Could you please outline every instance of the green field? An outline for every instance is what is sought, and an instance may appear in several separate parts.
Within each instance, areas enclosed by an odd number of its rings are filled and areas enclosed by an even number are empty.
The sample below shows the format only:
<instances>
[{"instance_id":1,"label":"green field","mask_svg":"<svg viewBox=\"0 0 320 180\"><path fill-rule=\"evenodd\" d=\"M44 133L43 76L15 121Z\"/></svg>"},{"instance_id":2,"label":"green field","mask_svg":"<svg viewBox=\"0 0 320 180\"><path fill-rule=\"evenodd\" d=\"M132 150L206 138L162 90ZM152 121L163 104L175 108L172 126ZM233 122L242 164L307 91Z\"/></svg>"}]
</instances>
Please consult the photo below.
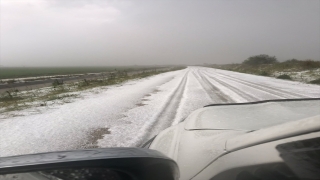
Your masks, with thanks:
<instances>
[{"instance_id":1,"label":"green field","mask_svg":"<svg viewBox=\"0 0 320 180\"><path fill-rule=\"evenodd\" d=\"M108 72L117 70L120 71L128 71L152 69L163 68L159 66L110 66L108 67L0 67L0 79L16 78L33 77L40 76L57 75L61 75L89 73L93 73Z\"/></svg>"}]
</instances>

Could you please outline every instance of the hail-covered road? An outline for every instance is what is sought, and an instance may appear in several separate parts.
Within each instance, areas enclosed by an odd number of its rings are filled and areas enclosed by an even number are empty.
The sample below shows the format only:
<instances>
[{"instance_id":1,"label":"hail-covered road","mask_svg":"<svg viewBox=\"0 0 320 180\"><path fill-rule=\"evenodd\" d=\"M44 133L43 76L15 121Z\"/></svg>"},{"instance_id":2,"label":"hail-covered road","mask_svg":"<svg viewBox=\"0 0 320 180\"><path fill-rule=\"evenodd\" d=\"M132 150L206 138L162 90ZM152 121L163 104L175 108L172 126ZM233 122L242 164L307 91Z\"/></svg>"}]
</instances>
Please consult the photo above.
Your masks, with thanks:
<instances>
[{"instance_id":1,"label":"hail-covered road","mask_svg":"<svg viewBox=\"0 0 320 180\"><path fill-rule=\"evenodd\" d=\"M189 67L183 70L165 73L143 79L130 81L126 83L106 88L99 88L92 92L83 93L83 98L45 111L37 114L33 114L0 120L0 156L6 156L20 154L94 147L139 146L162 130L180 122L194 110L208 104L244 102L272 99L289 98L305 98L320 97L320 86L259 76L201 67Z\"/></svg>"}]
</instances>

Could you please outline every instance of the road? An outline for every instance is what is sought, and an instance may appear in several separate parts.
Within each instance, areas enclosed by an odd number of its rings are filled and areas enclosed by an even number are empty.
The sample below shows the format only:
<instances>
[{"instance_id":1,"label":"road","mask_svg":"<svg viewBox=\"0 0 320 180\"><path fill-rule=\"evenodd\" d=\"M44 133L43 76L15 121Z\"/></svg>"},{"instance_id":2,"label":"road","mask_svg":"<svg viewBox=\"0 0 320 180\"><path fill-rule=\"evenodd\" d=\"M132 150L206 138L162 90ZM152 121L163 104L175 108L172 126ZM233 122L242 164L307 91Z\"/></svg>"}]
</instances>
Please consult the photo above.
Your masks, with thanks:
<instances>
[{"instance_id":1,"label":"road","mask_svg":"<svg viewBox=\"0 0 320 180\"><path fill-rule=\"evenodd\" d=\"M58 107L41 109L32 109L27 112L39 112L11 118L0 120L0 156L73 149L99 147L138 146L157 134L162 130L183 121L191 112L208 104L244 102L255 101L270 99L305 98L320 97L320 86L259 76L201 67L188 67L187 69L165 73L150 77L127 82L123 84L81 93L82 98L75 101Z\"/></svg>"}]
</instances>

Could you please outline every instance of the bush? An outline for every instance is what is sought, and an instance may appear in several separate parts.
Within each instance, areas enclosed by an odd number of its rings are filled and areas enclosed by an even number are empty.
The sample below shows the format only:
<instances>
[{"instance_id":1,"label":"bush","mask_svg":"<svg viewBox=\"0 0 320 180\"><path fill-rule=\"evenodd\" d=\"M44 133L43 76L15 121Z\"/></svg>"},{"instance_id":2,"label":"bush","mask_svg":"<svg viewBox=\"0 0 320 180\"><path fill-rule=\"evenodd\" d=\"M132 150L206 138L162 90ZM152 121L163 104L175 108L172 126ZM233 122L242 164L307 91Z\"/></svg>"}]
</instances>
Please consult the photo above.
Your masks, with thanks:
<instances>
[{"instance_id":1,"label":"bush","mask_svg":"<svg viewBox=\"0 0 320 180\"><path fill-rule=\"evenodd\" d=\"M301 62L301 66L305 68L306 69L319 68L320 66L320 62L318 61L310 60L306 60Z\"/></svg>"},{"instance_id":2,"label":"bush","mask_svg":"<svg viewBox=\"0 0 320 180\"><path fill-rule=\"evenodd\" d=\"M271 64L276 63L278 62L275 56L271 56L264 54L260 54L262 55L252 56L250 57L243 62L243 64L250 65L254 65Z\"/></svg>"},{"instance_id":3,"label":"bush","mask_svg":"<svg viewBox=\"0 0 320 180\"><path fill-rule=\"evenodd\" d=\"M282 79L291 80L292 79L289 75L285 74L278 76L277 79Z\"/></svg>"},{"instance_id":4,"label":"bush","mask_svg":"<svg viewBox=\"0 0 320 180\"><path fill-rule=\"evenodd\" d=\"M265 76L270 76L270 73L266 71L262 71L258 73L260 74L258 75Z\"/></svg>"},{"instance_id":5,"label":"bush","mask_svg":"<svg viewBox=\"0 0 320 180\"><path fill-rule=\"evenodd\" d=\"M309 83L314 84L320 84L320 78L318 78L318 79L310 81Z\"/></svg>"},{"instance_id":6,"label":"bush","mask_svg":"<svg viewBox=\"0 0 320 180\"><path fill-rule=\"evenodd\" d=\"M0 95L0 103L1 101L4 102L13 101L22 100L23 98L19 95L18 94L19 91L17 90L7 90L9 91L5 91L5 93Z\"/></svg>"},{"instance_id":7,"label":"bush","mask_svg":"<svg viewBox=\"0 0 320 180\"><path fill-rule=\"evenodd\" d=\"M55 88L60 85L63 85L63 80L59 81L58 79L55 79L52 84L53 87Z\"/></svg>"}]
</instances>

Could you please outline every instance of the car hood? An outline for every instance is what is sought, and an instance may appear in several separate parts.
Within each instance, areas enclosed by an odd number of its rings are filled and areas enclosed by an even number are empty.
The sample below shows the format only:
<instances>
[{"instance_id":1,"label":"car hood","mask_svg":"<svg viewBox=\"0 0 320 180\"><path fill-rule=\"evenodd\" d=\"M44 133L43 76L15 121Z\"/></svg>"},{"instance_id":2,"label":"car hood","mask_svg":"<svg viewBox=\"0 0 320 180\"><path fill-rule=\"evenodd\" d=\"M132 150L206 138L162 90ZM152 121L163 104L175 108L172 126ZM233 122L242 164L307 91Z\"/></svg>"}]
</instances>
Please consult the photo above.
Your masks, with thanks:
<instances>
[{"instance_id":1,"label":"car hood","mask_svg":"<svg viewBox=\"0 0 320 180\"><path fill-rule=\"evenodd\" d=\"M202 130L206 129L217 130L256 130L276 125L309 117L318 115L320 112L319 108L320 106L320 100L310 100L306 101L288 101L268 102L256 104L257 103L251 104L237 104L205 107L195 111L185 120L185 130Z\"/></svg>"},{"instance_id":2,"label":"car hood","mask_svg":"<svg viewBox=\"0 0 320 180\"><path fill-rule=\"evenodd\" d=\"M163 131L154 139L149 148L157 150L175 160L179 166L181 174L181 179L190 179L202 170L209 164L225 154L229 152L268 141L276 139L280 137L286 137L298 133L304 133L311 130L314 125L318 130L320 127L319 120L320 110L317 108L320 107L320 100L311 100L309 101L279 102L270 102L258 104L230 105L215 106L202 108L193 112L185 121L177 125L171 127ZM299 119L311 118L306 120Z\"/></svg>"}]
</instances>

